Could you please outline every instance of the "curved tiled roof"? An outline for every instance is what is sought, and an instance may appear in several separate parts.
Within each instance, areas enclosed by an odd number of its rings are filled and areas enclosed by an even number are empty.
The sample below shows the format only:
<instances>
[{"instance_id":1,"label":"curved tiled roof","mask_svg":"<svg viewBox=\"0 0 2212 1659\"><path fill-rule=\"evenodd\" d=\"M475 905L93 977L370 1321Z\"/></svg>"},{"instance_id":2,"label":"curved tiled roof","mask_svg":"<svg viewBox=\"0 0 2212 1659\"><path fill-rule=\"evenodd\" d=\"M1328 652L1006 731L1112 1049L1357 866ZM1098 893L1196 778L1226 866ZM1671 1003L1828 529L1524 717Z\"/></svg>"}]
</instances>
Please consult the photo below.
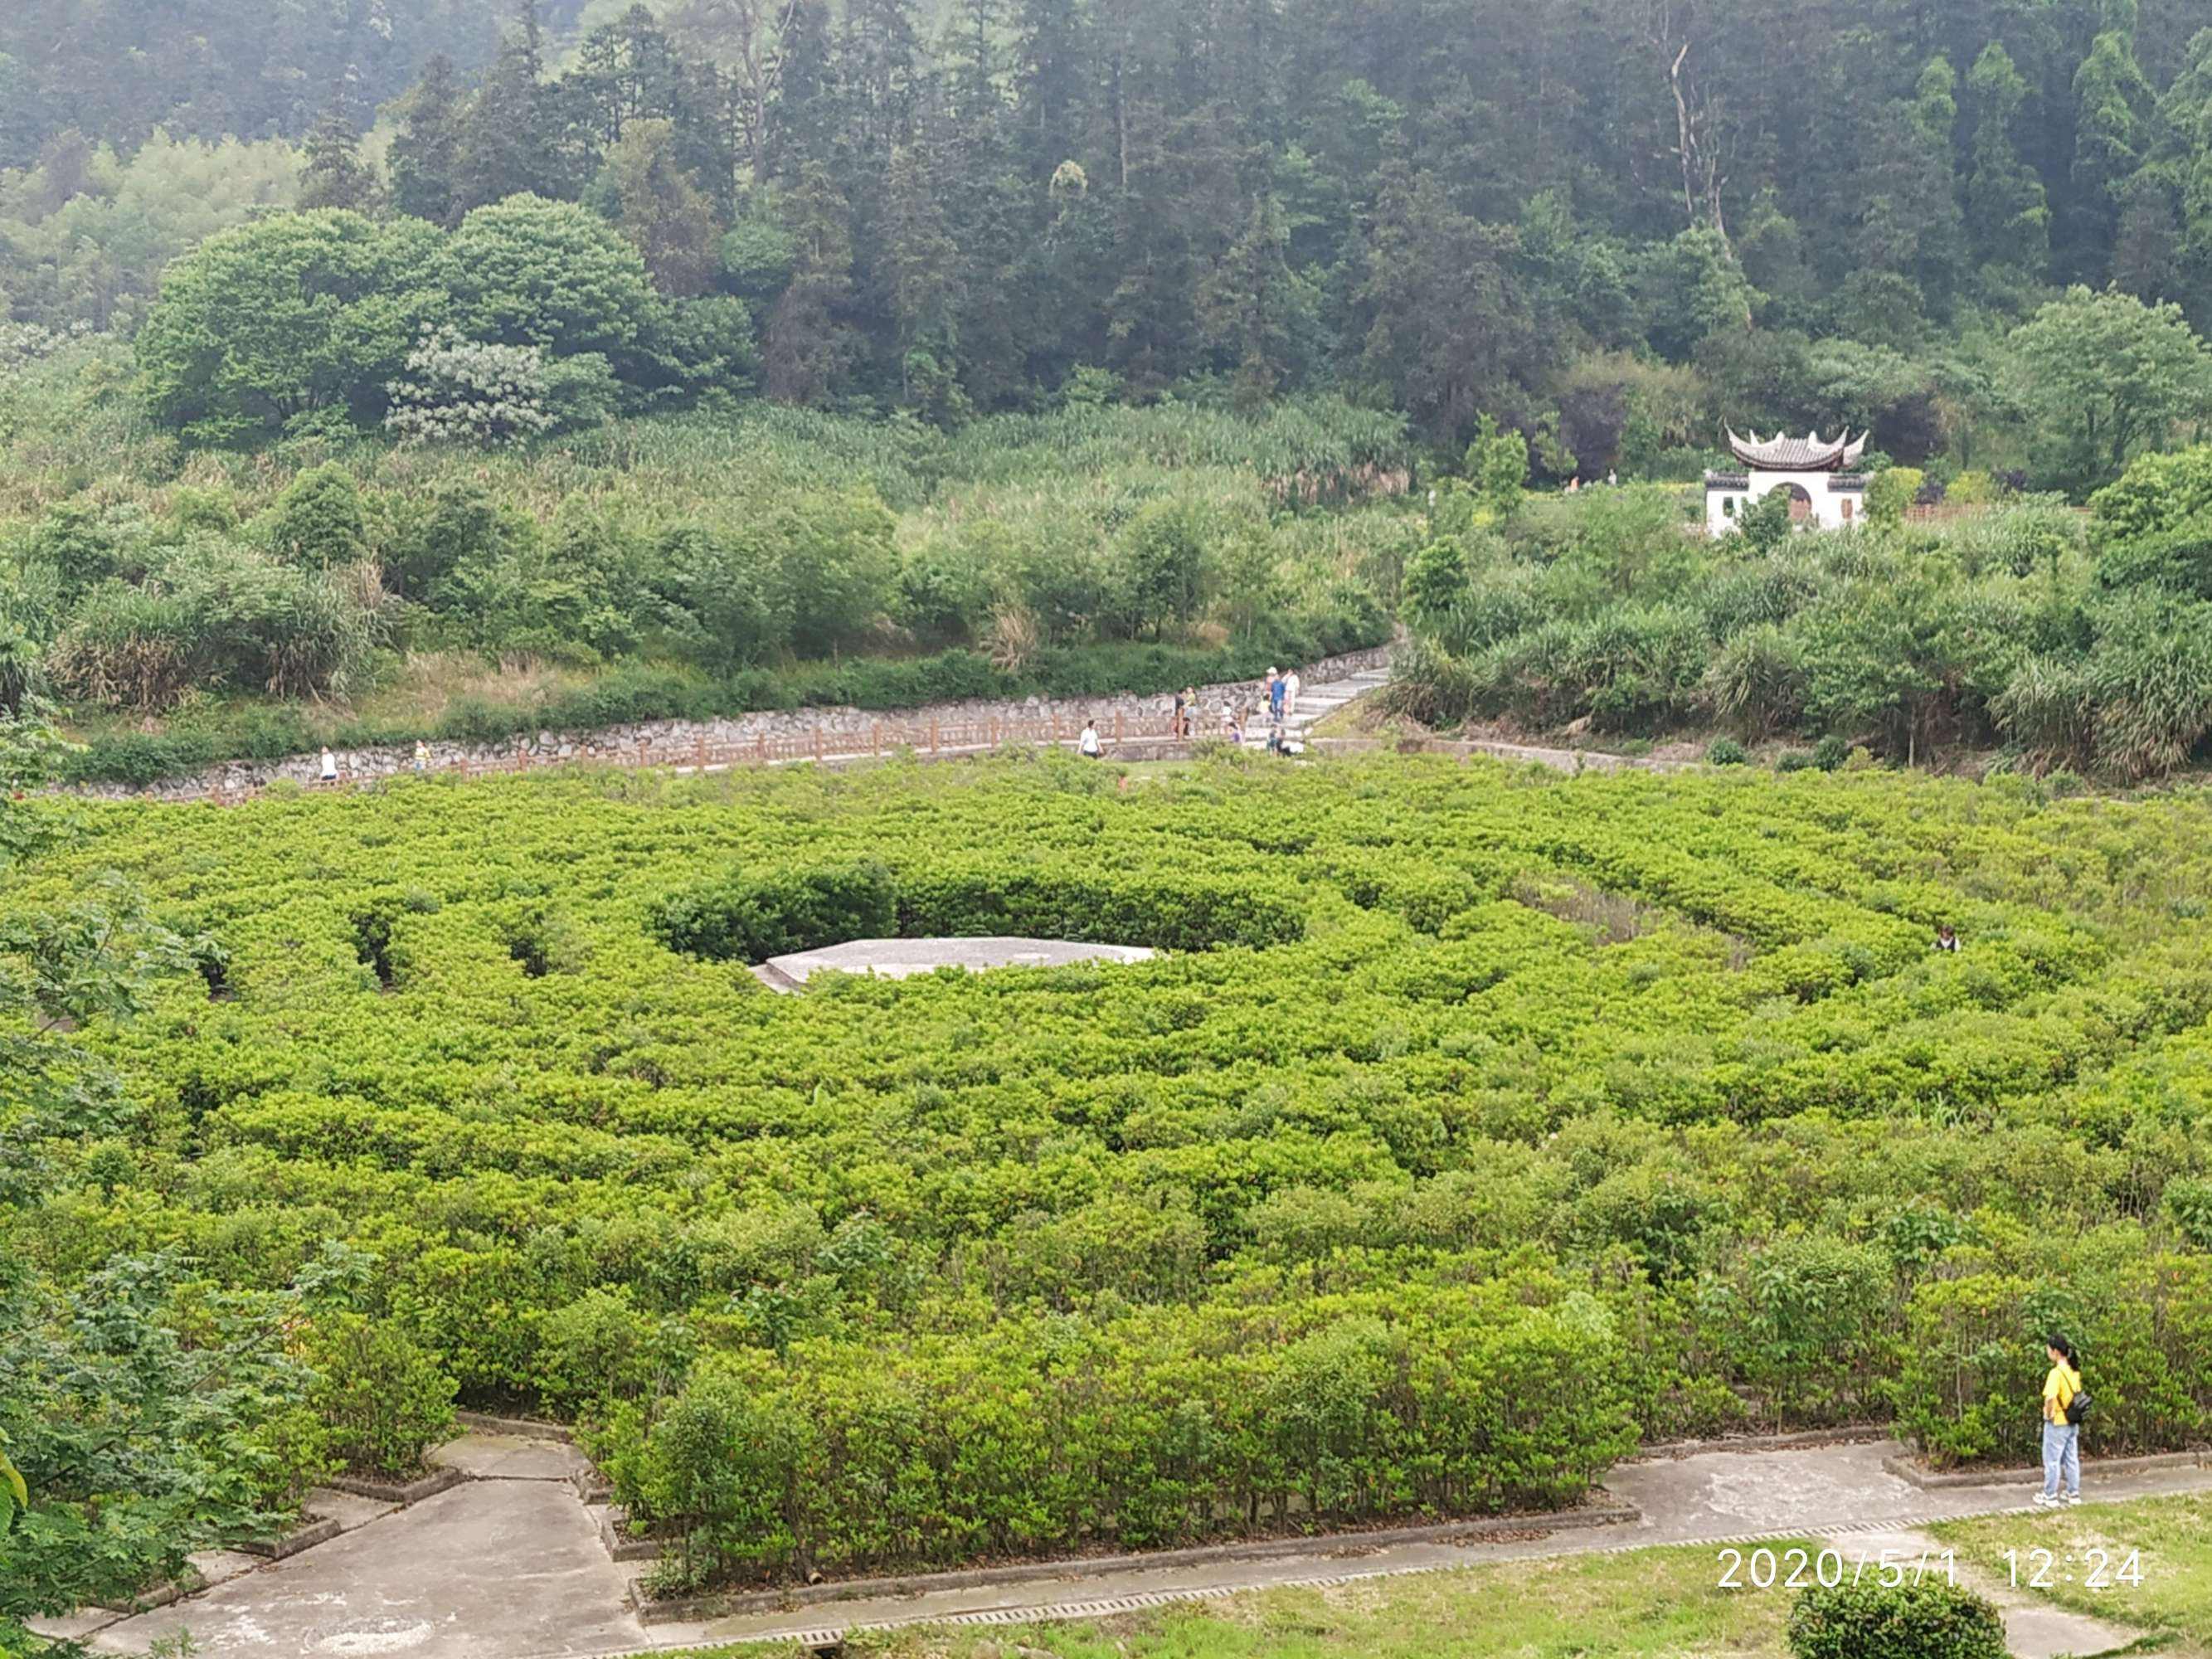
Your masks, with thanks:
<instances>
[{"instance_id":1,"label":"curved tiled roof","mask_svg":"<svg viewBox=\"0 0 2212 1659\"><path fill-rule=\"evenodd\" d=\"M1769 471L1836 471L1856 465L1867 444L1867 434L1852 441L1846 428L1834 441L1822 440L1815 431L1801 441L1778 434L1773 439L1744 438L1729 429L1728 434L1730 448L1736 459L1748 467Z\"/></svg>"}]
</instances>

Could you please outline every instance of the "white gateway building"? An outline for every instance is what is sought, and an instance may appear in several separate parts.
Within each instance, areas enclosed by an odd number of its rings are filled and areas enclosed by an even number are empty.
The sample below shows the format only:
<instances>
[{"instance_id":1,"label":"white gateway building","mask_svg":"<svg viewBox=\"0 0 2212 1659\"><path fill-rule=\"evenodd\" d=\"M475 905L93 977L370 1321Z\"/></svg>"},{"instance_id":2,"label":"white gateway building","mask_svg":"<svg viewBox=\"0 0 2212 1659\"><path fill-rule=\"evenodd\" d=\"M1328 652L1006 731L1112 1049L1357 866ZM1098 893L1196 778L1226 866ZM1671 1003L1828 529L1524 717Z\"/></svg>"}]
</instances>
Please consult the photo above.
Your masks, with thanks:
<instances>
[{"instance_id":1,"label":"white gateway building","mask_svg":"<svg viewBox=\"0 0 2212 1659\"><path fill-rule=\"evenodd\" d=\"M1802 440L1778 435L1768 440L1745 439L1729 430L1729 447L1743 470L1705 474L1706 520L1709 534L1716 538L1732 533L1743 510L1778 491L1788 492L1793 526L1830 529L1848 528L1863 520L1866 477L1854 471L1867 443L1867 434L1852 441L1847 428L1832 442L1811 433Z\"/></svg>"}]
</instances>

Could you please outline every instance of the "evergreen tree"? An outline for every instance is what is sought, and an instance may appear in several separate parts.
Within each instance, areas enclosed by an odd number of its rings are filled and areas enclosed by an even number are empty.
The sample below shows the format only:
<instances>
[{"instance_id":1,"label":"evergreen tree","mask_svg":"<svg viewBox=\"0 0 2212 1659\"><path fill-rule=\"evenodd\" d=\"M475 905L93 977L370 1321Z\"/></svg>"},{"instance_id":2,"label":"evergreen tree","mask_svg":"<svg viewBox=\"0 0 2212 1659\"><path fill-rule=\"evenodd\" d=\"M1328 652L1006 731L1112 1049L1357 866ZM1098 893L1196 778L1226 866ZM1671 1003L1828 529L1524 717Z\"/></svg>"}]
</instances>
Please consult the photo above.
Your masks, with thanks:
<instances>
[{"instance_id":1,"label":"evergreen tree","mask_svg":"<svg viewBox=\"0 0 2212 1659\"><path fill-rule=\"evenodd\" d=\"M1226 351L1234 362L1233 388L1237 406L1250 412L1262 410L1292 377L1302 343L1312 336L1316 298L1312 283L1291 270L1287 262L1288 236L1281 206L1271 198L1255 203L1244 230L1216 260L1200 283L1197 308L1209 343Z\"/></svg>"},{"instance_id":2,"label":"evergreen tree","mask_svg":"<svg viewBox=\"0 0 2212 1659\"><path fill-rule=\"evenodd\" d=\"M304 143L298 205L303 210L337 208L367 212L377 208L381 193L375 169L361 156L360 136L351 109L352 100L342 85L325 106Z\"/></svg>"},{"instance_id":3,"label":"evergreen tree","mask_svg":"<svg viewBox=\"0 0 2212 1659\"><path fill-rule=\"evenodd\" d=\"M2013 267L2039 279L2049 266L2050 213L2042 179L2021 158L2014 139L2014 128L2028 88L2002 42L1992 40L1977 59L1968 78L1976 110L1972 171L1966 187L1966 218L1975 258L1982 264Z\"/></svg>"},{"instance_id":4,"label":"evergreen tree","mask_svg":"<svg viewBox=\"0 0 2212 1659\"><path fill-rule=\"evenodd\" d=\"M837 110L829 31L829 13L823 0L793 0L779 45L775 104L772 108L770 167L780 180L795 180L811 163L828 167L836 149Z\"/></svg>"},{"instance_id":5,"label":"evergreen tree","mask_svg":"<svg viewBox=\"0 0 2212 1659\"><path fill-rule=\"evenodd\" d=\"M897 332L902 403L939 422L955 420L967 413L970 405L958 379L958 313L963 297L961 251L946 225L935 143L926 139L895 150L888 184L884 257Z\"/></svg>"},{"instance_id":6,"label":"evergreen tree","mask_svg":"<svg viewBox=\"0 0 2212 1659\"><path fill-rule=\"evenodd\" d=\"M673 296L692 296L705 291L716 269L716 250L725 226L709 199L678 163L672 124L663 118L630 121L621 138L610 149L591 194L591 204L617 224L641 256L657 289Z\"/></svg>"},{"instance_id":7,"label":"evergreen tree","mask_svg":"<svg viewBox=\"0 0 2212 1659\"><path fill-rule=\"evenodd\" d=\"M1362 372L1392 392L1393 399L1440 442L1463 438L1483 405L1514 410L1540 358L1534 322L1513 264L1517 243L1510 229L1485 225L1452 208L1437 176L1397 160L1386 164L1359 298L1370 319L1360 361Z\"/></svg>"},{"instance_id":8,"label":"evergreen tree","mask_svg":"<svg viewBox=\"0 0 2212 1659\"><path fill-rule=\"evenodd\" d=\"M2074 80L2076 115L2075 148L2071 171L2077 227L2073 250L2075 270L2085 275L2102 276L2108 267L2127 185L2143 161L2153 94L2136 59L2132 30L2109 29L2098 35Z\"/></svg>"},{"instance_id":9,"label":"evergreen tree","mask_svg":"<svg viewBox=\"0 0 2212 1659\"><path fill-rule=\"evenodd\" d=\"M1074 0L1020 0L1015 23L1014 87L1018 131L1029 174L1045 180L1061 162L1076 158L1082 145L1087 95L1094 68L1089 28Z\"/></svg>"},{"instance_id":10,"label":"evergreen tree","mask_svg":"<svg viewBox=\"0 0 2212 1659\"><path fill-rule=\"evenodd\" d=\"M2145 167L2124 185L2111 270L2112 280L2118 287L2148 301L2175 299L2183 290L2182 232L2173 180L2162 167Z\"/></svg>"},{"instance_id":11,"label":"evergreen tree","mask_svg":"<svg viewBox=\"0 0 2212 1659\"><path fill-rule=\"evenodd\" d=\"M1960 210L1954 193L1952 134L1956 122L1955 75L1946 59L1931 59L1918 77L1913 97L1895 107L1885 123L1875 161L1869 171L1869 193L1855 240L1856 264L1861 273L1884 273L1908 279L1913 311L1945 311L1963 276L1966 249Z\"/></svg>"},{"instance_id":12,"label":"evergreen tree","mask_svg":"<svg viewBox=\"0 0 2212 1659\"><path fill-rule=\"evenodd\" d=\"M795 250L792 276L768 319L764 362L768 394L781 402L817 406L827 403L854 357L858 344L845 313L851 297L853 253L848 204L827 162L811 160L805 164L785 199L785 221Z\"/></svg>"},{"instance_id":13,"label":"evergreen tree","mask_svg":"<svg viewBox=\"0 0 2212 1659\"><path fill-rule=\"evenodd\" d=\"M574 181L561 103L543 82L543 47L537 0L516 0L515 20L495 62L471 103L462 129L456 204L461 211L521 193L557 199L574 196Z\"/></svg>"},{"instance_id":14,"label":"evergreen tree","mask_svg":"<svg viewBox=\"0 0 2212 1659\"><path fill-rule=\"evenodd\" d=\"M463 137L463 100L453 60L441 54L428 61L422 78L408 95L389 153L392 202L396 211L449 227L458 221L458 178Z\"/></svg>"}]
</instances>

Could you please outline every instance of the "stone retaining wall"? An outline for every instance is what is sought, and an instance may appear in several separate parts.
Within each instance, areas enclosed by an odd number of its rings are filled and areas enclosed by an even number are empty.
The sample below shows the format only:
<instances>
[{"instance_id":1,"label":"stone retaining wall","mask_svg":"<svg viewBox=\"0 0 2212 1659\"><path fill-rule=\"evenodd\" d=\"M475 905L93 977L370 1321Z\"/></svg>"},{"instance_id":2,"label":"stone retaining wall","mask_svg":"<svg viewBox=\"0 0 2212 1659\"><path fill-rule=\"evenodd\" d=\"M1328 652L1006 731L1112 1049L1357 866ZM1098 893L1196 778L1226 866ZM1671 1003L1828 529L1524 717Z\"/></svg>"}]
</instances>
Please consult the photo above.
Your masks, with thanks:
<instances>
[{"instance_id":1,"label":"stone retaining wall","mask_svg":"<svg viewBox=\"0 0 2212 1659\"><path fill-rule=\"evenodd\" d=\"M430 770L574 762L635 763L642 752L653 763L683 764L689 751L824 738L827 753L866 752L876 728L890 726L976 726L994 722L1062 722L1071 738L1090 718L1110 736L1117 716L1133 731L1140 722L1164 723L1178 687L1152 694L949 702L894 712L842 707L766 711L704 720L666 720L618 726L586 732L538 731L483 744L441 741L428 744ZM106 798L194 799L249 793L281 779L311 784L319 778L319 757L301 754L276 761L236 761L142 787L117 784L83 785L78 793ZM412 745L335 751L343 781L357 781L400 775L413 767ZM1224 702L1260 702L1264 681L1251 680L1201 686L1199 736L1218 735ZM1333 658L1299 669L1304 687L1313 687L1388 663L1386 646Z\"/></svg>"}]
</instances>

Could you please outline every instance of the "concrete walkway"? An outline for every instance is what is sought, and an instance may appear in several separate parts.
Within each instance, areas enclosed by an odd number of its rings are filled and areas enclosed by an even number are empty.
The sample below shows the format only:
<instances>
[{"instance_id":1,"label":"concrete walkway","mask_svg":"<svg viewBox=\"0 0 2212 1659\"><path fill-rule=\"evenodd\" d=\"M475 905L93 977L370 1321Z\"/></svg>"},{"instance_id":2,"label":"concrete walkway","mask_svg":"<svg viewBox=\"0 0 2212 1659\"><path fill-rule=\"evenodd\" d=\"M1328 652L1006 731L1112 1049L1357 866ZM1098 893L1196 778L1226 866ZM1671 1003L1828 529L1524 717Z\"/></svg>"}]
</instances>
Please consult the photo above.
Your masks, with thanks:
<instances>
[{"instance_id":1,"label":"concrete walkway","mask_svg":"<svg viewBox=\"0 0 2212 1659\"><path fill-rule=\"evenodd\" d=\"M392 1654L419 1659L532 1659L627 1653L721 1641L828 1641L849 1630L920 1623L1004 1624L1092 1616L1274 1587L1330 1583L1539 1556L1627 1550L1650 1545L1747 1542L1767 1537L1820 1538L1875 1555L1897 1535L1927 1522L2028 1507L2024 1486L1923 1491L1884 1471L1881 1460L1899 1449L1890 1442L1786 1450L1717 1452L1620 1466L1607 1478L1607 1491L1644 1511L1635 1525L1528 1534L1501 1541L1364 1546L1356 1537L1316 1540L1308 1554L1088 1573L1074 1563L1060 1576L1016 1584L818 1605L647 1626L625 1604L641 1564L612 1562L571 1476L584 1467L574 1449L555 1441L469 1434L435 1456L475 1478L403 1511L378 1507L337 1539L280 1562L234 1572L206 1591L155 1613L81 1623L73 1630L100 1654L144 1655L154 1642L188 1629L201 1651L291 1659ZM2212 1471L2185 1468L2100 1480L2092 1466L2087 1490L2093 1503L2212 1488ZM2099 1651L2079 1628L2050 1623L2050 1634L2017 1650L2026 1659ZM2022 1643L2041 1609L2021 1607Z\"/></svg>"}]
</instances>

